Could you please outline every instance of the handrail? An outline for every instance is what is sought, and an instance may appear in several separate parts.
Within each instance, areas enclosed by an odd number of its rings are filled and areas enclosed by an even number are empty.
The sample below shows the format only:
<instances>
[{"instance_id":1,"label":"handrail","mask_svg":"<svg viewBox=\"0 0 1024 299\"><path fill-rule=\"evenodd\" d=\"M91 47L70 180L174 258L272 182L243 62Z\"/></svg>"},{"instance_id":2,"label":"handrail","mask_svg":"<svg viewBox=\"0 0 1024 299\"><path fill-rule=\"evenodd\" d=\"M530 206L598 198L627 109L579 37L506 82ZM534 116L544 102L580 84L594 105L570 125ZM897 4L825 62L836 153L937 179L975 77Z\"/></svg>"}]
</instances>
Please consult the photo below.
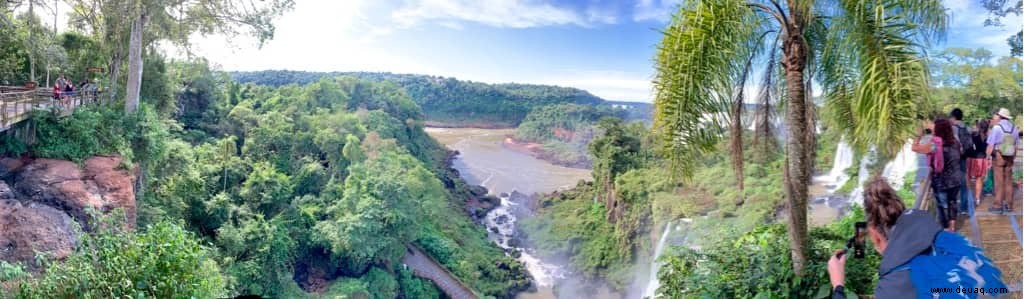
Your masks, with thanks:
<instances>
[{"instance_id":1,"label":"handrail","mask_svg":"<svg viewBox=\"0 0 1024 299\"><path fill-rule=\"evenodd\" d=\"M15 124L19 123L29 118L31 111L38 109L55 109L64 117L80 106L100 101L101 91L86 89L75 91L69 94L62 92L55 93L51 90L42 88L30 89L19 87L12 87L0 86L0 132L11 128Z\"/></svg>"}]
</instances>

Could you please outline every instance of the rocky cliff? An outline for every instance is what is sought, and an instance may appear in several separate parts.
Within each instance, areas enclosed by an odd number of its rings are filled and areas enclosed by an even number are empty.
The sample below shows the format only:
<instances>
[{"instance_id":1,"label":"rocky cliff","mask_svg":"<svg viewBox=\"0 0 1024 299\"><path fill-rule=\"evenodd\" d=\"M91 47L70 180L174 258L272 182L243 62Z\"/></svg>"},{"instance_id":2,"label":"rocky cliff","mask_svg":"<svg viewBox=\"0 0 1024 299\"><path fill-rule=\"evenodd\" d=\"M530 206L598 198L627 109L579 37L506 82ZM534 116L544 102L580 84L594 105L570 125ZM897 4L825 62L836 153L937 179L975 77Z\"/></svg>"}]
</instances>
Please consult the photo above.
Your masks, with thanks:
<instances>
[{"instance_id":1,"label":"rocky cliff","mask_svg":"<svg viewBox=\"0 0 1024 299\"><path fill-rule=\"evenodd\" d=\"M21 262L33 270L38 266L34 263L36 252L58 259L65 257L72 252L78 235L83 229L88 231L96 215L114 215L122 219L127 229L135 228L135 218L134 173L120 168L121 157L94 157L87 160L81 165L69 161L49 159L0 159L0 239L0 260L11 262Z\"/></svg>"}]
</instances>

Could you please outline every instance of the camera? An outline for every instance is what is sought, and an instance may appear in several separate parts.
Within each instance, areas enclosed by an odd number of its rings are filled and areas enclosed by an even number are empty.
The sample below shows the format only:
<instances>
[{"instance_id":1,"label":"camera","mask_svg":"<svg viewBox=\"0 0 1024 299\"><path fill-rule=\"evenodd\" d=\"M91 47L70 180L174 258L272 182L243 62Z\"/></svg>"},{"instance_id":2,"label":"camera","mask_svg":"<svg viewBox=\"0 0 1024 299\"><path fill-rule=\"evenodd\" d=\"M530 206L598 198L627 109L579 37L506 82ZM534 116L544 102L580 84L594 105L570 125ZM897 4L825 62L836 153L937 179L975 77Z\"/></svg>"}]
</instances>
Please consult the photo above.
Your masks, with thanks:
<instances>
[{"instance_id":1,"label":"camera","mask_svg":"<svg viewBox=\"0 0 1024 299\"><path fill-rule=\"evenodd\" d=\"M866 222L857 222L854 224L855 230L855 235L847 241L846 250L848 251L853 250L853 254L854 258L862 259L865 255L865 240L867 232L865 227L867 227Z\"/></svg>"}]
</instances>

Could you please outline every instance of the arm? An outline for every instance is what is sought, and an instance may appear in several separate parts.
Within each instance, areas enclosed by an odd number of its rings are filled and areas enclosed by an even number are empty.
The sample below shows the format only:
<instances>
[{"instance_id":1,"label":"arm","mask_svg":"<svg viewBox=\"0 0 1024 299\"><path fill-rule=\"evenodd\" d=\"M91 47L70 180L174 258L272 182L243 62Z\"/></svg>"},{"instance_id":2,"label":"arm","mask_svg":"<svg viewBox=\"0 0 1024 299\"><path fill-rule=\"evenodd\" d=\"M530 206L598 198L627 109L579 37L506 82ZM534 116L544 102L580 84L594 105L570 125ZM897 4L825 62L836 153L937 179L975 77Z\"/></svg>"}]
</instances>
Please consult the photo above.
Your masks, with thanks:
<instances>
[{"instance_id":1,"label":"arm","mask_svg":"<svg viewBox=\"0 0 1024 299\"><path fill-rule=\"evenodd\" d=\"M841 248L833 254L828 262L827 269L829 273L829 277L832 287L832 299L846 299L844 286L843 285L845 278L845 272L844 268L847 256Z\"/></svg>"},{"instance_id":2,"label":"arm","mask_svg":"<svg viewBox=\"0 0 1024 299\"><path fill-rule=\"evenodd\" d=\"M914 152L922 154L928 154L932 153L933 149L933 143L929 141L930 142L921 143L920 140L922 136L918 136L915 140L914 143L911 148Z\"/></svg>"}]
</instances>

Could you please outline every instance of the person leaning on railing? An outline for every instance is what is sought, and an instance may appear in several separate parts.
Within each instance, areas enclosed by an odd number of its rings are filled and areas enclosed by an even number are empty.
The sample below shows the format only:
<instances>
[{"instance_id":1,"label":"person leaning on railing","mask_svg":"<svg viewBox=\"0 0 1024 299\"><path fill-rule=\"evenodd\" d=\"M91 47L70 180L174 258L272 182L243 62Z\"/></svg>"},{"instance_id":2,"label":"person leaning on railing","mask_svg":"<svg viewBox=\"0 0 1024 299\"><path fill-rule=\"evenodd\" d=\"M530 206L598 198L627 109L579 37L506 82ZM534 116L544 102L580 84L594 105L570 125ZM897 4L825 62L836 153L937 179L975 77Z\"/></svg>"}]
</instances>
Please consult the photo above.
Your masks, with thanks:
<instances>
[{"instance_id":1,"label":"person leaning on railing","mask_svg":"<svg viewBox=\"0 0 1024 299\"><path fill-rule=\"evenodd\" d=\"M978 293L969 294L955 293L954 288L983 288L987 292L998 292L1007 290L999 271L989 258L985 257L979 248L972 246L960 235L943 230L934 220L934 216L925 210L906 209L902 200L885 179L876 176L867 183L864 192L864 209L867 220L867 234L876 250L882 257L874 292L875 298L932 298L935 293L941 298L964 298L976 298ZM848 254L843 250L839 250L829 259L827 268L833 289L832 298L846 299L844 286L845 276L844 269ZM938 289L950 289L950 293L933 291Z\"/></svg>"}]
</instances>

